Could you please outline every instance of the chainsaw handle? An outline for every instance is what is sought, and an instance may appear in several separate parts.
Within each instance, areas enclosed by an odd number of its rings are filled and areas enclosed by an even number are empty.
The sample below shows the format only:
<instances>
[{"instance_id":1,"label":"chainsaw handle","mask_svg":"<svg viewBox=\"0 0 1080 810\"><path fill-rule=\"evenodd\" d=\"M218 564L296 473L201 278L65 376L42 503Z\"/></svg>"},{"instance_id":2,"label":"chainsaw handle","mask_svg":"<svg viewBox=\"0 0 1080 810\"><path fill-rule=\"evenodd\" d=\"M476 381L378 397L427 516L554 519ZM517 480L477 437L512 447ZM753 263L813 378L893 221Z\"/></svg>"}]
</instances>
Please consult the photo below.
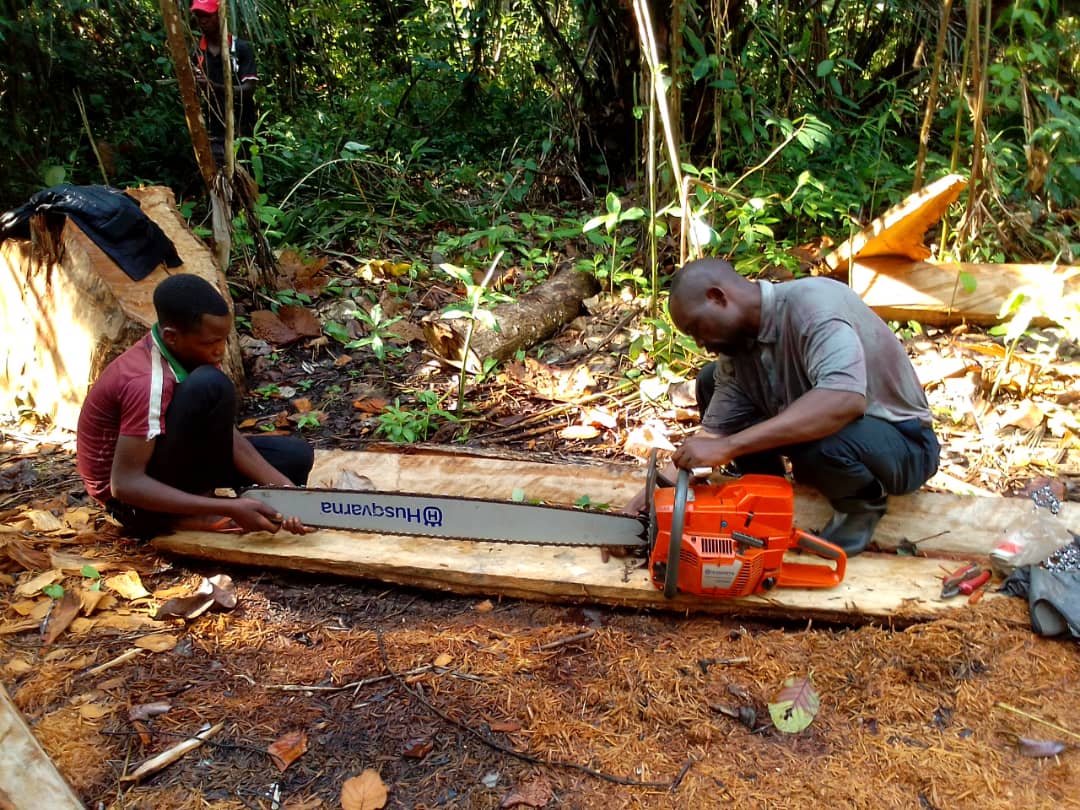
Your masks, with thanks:
<instances>
[{"instance_id":1,"label":"chainsaw handle","mask_svg":"<svg viewBox=\"0 0 1080 810\"><path fill-rule=\"evenodd\" d=\"M792 562L785 562L777 579L776 586L803 588L829 588L840 584L845 575L847 556L844 550L834 544L795 528L794 533L797 548L833 562L833 566Z\"/></svg>"},{"instance_id":2,"label":"chainsaw handle","mask_svg":"<svg viewBox=\"0 0 1080 810\"><path fill-rule=\"evenodd\" d=\"M689 488L690 470L680 468L675 489L664 587L664 598L669 599L676 597L678 589L678 573Z\"/></svg>"}]
</instances>

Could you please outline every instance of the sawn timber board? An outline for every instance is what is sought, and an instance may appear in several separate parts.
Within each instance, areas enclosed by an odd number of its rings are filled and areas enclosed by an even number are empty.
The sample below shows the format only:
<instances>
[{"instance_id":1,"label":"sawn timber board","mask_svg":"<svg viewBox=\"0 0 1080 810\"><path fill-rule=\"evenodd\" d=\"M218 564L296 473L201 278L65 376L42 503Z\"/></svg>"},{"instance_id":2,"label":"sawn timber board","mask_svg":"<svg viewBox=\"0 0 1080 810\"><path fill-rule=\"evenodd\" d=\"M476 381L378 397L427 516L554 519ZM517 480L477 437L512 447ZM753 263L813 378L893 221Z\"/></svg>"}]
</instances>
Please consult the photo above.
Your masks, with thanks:
<instances>
[{"instance_id":1,"label":"sawn timber board","mask_svg":"<svg viewBox=\"0 0 1080 810\"><path fill-rule=\"evenodd\" d=\"M943 559L868 553L850 559L844 583L826 590L777 589L767 595L735 599L677 598L669 601L649 583L646 571L619 560L602 563L598 549L515 545L324 530L303 537L283 533L236 535L202 532L181 532L157 538L153 543L161 551L225 562L361 578L462 594L728 614L815 618L836 621L882 621L903 624L925 620L967 604L964 598L939 600L942 566L956 567ZM508 499L514 489L523 489L527 498L567 504L586 494L595 503L624 504L643 482L642 470L612 466L556 465L421 450L409 452L318 452L311 486L333 486L344 469L368 476L377 489ZM1023 514L1032 505L1025 500L922 493L890 500L890 514L881 525L879 542L886 547L902 535L914 540L943 531L941 535L920 545L942 556L985 558L996 537L989 527ZM797 524L812 528L829 509L815 496L801 489L797 495Z\"/></svg>"}]
</instances>

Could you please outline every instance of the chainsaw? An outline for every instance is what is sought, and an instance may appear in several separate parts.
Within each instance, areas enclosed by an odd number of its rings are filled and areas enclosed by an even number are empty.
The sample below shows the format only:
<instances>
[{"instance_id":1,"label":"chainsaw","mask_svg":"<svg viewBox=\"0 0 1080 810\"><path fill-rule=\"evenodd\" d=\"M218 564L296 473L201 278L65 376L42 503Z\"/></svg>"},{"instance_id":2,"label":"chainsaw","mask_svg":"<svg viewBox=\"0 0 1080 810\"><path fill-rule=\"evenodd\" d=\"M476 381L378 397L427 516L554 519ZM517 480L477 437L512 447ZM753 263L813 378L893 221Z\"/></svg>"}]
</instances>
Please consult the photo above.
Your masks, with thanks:
<instances>
[{"instance_id":1,"label":"chainsaw","mask_svg":"<svg viewBox=\"0 0 1080 810\"><path fill-rule=\"evenodd\" d=\"M710 597L738 597L765 592L777 587L829 588L842 582L847 557L841 548L793 526L793 490L785 477L752 474L721 484L690 484L690 471L680 470L674 486L658 475L655 452L650 457L646 487L647 507L640 516L561 506L410 493L310 488L255 487L243 494L260 500L281 514L295 516L308 526L386 534L422 536L459 540L566 546L628 547L647 552L651 581L669 599L679 593ZM809 563L784 559L788 552L797 550L821 558L825 562Z\"/></svg>"}]
</instances>

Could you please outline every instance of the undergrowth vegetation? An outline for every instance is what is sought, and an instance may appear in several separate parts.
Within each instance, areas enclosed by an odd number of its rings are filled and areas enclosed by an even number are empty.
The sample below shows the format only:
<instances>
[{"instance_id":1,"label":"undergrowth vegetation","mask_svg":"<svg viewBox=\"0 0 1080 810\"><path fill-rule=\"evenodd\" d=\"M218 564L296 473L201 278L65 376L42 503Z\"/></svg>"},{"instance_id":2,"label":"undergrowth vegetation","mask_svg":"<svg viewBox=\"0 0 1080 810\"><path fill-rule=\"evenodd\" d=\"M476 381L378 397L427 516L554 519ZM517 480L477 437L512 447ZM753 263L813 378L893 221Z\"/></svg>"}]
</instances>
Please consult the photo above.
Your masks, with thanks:
<instances>
[{"instance_id":1,"label":"undergrowth vegetation","mask_svg":"<svg viewBox=\"0 0 1080 810\"><path fill-rule=\"evenodd\" d=\"M249 168L259 187L252 220L236 219L236 245L242 258L260 232L271 246L358 262L375 256L405 261L412 284L432 284L444 263L482 274L496 256L520 270L508 295L520 295L564 263L595 274L605 290L648 301L649 320L635 349L688 351L671 336L657 306L668 271L685 256L685 243L732 259L745 273L799 274L832 242L839 242L923 183L952 171L971 177L969 191L933 237L937 257L969 261L1080 261L1080 20L1062 0L954 3L943 21L940 4L892 0L870 5L834 0L709 5L693 0L652 6L652 25L639 26L633 6L610 0L509 3L481 0L444 4L415 0L346 3L233 0L231 27L254 42L259 66L261 116L249 149ZM13 207L39 188L61 182L171 185L196 228L206 229L205 192L194 162L156 1L32 0L0 7L0 35L10 59L0 67L0 148L3 152L3 208ZM671 120L662 139L642 45L644 28L663 33L661 74ZM340 343L386 356L381 335L391 320L369 306L366 344L339 334ZM674 167L663 138L679 153Z\"/></svg>"}]
</instances>

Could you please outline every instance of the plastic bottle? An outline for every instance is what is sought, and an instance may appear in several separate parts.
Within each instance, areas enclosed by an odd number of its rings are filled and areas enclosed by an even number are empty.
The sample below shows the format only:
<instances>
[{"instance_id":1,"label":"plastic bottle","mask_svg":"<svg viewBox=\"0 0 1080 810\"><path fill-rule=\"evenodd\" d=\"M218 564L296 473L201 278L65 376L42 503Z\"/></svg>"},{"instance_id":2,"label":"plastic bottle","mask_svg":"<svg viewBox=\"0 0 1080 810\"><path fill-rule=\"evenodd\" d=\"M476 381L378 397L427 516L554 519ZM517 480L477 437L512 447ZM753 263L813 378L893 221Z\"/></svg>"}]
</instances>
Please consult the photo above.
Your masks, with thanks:
<instances>
[{"instance_id":1,"label":"plastic bottle","mask_svg":"<svg viewBox=\"0 0 1080 810\"><path fill-rule=\"evenodd\" d=\"M1072 536L1061 518L1046 508L1040 508L1033 504L1033 509L1029 514L1014 520L1004 528L1002 534L989 556L992 568L1001 576L1007 576L1016 568L1041 562L1072 541Z\"/></svg>"}]
</instances>

